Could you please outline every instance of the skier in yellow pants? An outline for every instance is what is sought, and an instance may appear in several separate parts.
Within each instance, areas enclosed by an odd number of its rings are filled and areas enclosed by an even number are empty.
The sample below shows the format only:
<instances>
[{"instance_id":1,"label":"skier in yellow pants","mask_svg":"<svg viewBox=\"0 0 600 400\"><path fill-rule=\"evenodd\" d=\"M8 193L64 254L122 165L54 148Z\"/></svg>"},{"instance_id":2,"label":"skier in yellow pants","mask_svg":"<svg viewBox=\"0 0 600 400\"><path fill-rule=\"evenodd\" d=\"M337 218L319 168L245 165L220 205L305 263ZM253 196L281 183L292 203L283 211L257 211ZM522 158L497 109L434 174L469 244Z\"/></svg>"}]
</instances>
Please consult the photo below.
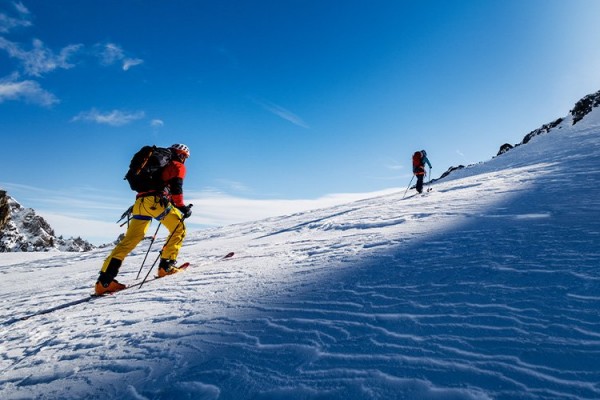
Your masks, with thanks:
<instances>
[{"instance_id":1,"label":"skier in yellow pants","mask_svg":"<svg viewBox=\"0 0 600 400\"><path fill-rule=\"evenodd\" d=\"M156 191L138 193L132 209L132 218L124 238L115 247L103 263L95 289L96 295L123 290L126 286L118 282L115 278L124 259L139 243L144 238L153 218L159 221L169 230L170 235L161 252L158 275L163 277L180 271L175 265L177 257L185 236L185 226L183 220L191 215L191 206L186 206L183 202L183 180L186 172L184 164L190 153L186 145L176 144L171 147L173 158L162 171L161 178L165 186L165 190L160 192Z\"/></svg>"}]
</instances>

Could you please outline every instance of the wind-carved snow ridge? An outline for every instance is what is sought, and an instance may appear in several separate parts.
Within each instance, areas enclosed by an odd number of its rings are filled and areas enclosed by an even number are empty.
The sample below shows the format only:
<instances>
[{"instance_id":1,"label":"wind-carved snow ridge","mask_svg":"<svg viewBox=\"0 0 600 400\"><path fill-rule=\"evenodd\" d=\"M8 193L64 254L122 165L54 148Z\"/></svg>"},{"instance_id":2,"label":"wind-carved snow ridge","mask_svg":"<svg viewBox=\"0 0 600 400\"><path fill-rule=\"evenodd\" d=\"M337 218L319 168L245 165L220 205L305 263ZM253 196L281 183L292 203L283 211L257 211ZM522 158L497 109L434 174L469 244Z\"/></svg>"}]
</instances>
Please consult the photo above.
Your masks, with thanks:
<instances>
[{"instance_id":1,"label":"wind-carved snow ridge","mask_svg":"<svg viewBox=\"0 0 600 400\"><path fill-rule=\"evenodd\" d=\"M81 254L24 254L0 261L0 398L227 399L600 399L600 217L600 116L596 108L574 127L567 119L553 130L485 163L463 169L434 184L432 193L403 198L403 191L338 207L193 233L187 239L180 258L193 264L185 273L148 283L140 288L23 321L7 323L14 318L89 294L107 249ZM143 244L123 265L119 280L133 283L147 247ZM218 260L229 251L237 253L231 260ZM162 244L157 243L149 264Z\"/></svg>"}]
</instances>

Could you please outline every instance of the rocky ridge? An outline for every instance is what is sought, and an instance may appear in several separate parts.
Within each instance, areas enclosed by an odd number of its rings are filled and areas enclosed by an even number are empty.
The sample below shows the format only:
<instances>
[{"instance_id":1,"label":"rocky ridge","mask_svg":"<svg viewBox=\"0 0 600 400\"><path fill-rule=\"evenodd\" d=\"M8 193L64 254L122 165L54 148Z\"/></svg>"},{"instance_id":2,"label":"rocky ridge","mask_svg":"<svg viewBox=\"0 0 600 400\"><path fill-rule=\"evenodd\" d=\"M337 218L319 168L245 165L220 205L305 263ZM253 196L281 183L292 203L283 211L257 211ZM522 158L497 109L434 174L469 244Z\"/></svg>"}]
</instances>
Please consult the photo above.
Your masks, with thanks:
<instances>
[{"instance_id":1,"label":"rocky ridge","mask_svg":"<svg viewBox=\"0 0 600 400\"><path fill-rule=\"evenodd\" d=\"M578 123L596 107L600 106L600 90L592 94L587 95L581 99L574 105L573 109L569 111L569 115L565 118L559 118L552 122L543 125L539 128L532 131L525 135L522 141L514 145L505 142L500 148L496 156L500 156L516 147L527 144L532 139L537 136L547 133L554 129L560 129L560 125L570 117L573 125ZM464 164L457 166L452 166L437 179L432 180L433 183L446 177L454 171L465 168Z\"/></svg>"},{"instance_id":2,"label":"rocky ridge","mask_svg":"<svg viewBox=\"0 0 600 400\"><path fill-rule=\"evenodd\" d=\"M11 197L4 190L0 190L0 252L56 251L77 252L90 251L96 247L80 237L65 239L61 236L57 237L54 231L45 219L37 215L33 209L24 207Z\"/></svg>"}]
</instances>

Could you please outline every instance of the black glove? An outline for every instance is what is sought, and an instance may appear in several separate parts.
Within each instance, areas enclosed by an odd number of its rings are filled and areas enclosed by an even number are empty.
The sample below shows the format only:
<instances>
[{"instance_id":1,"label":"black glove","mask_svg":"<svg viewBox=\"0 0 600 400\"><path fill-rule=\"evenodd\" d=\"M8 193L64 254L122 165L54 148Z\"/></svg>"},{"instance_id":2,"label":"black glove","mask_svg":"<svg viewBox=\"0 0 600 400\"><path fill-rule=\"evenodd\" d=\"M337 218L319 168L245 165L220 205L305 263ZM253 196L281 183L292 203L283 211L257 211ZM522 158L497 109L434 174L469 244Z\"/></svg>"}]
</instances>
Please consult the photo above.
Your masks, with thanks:
<instances>
[{"instance_id":1,"label":"black glove","mask_svg":"<svg viewBox=\"0 0 600 400\"><path fill-rule=\"evenodd\" d=\"M192 214L191 207L192 209L192 204L188 204L190 205L179 206L177 207L178 209L182 214L184 219L189 218Z\"/></svg>"}]
</instances>

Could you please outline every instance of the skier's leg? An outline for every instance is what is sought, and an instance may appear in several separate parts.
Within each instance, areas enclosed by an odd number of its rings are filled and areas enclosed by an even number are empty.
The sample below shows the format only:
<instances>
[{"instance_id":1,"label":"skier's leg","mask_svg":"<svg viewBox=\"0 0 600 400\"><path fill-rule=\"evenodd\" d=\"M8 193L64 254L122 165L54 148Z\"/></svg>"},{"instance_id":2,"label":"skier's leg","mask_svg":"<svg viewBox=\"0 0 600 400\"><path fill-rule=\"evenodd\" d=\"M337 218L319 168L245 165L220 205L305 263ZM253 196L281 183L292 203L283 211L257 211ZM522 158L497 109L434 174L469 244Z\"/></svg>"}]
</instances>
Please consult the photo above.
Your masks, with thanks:
<instances>
[{"instance_id":1,"label":"skier's leg","mask_svg":"<svg viewBox=\"0 0 600 400\"><path fill-rule=\"evenodd\" d=\"M424 176L422 175L417 175L417 178L416 189L418 193L421 193L423 188L423 182Z\"/></svg>"},{"instance_id":2,"label":"skier's leg","mask_svg":"<svg viewBox=\"0 0 600 400\"><path fill-rule=\"evenodd\" d=\"M186 233L185 226L181 212L176 207L172 207L165 217L160 221L170 231L170 238L163 249L161 256L162 259L171 260L176 260L180 249L181 249Z\"/></svg>"}]
</instances>

